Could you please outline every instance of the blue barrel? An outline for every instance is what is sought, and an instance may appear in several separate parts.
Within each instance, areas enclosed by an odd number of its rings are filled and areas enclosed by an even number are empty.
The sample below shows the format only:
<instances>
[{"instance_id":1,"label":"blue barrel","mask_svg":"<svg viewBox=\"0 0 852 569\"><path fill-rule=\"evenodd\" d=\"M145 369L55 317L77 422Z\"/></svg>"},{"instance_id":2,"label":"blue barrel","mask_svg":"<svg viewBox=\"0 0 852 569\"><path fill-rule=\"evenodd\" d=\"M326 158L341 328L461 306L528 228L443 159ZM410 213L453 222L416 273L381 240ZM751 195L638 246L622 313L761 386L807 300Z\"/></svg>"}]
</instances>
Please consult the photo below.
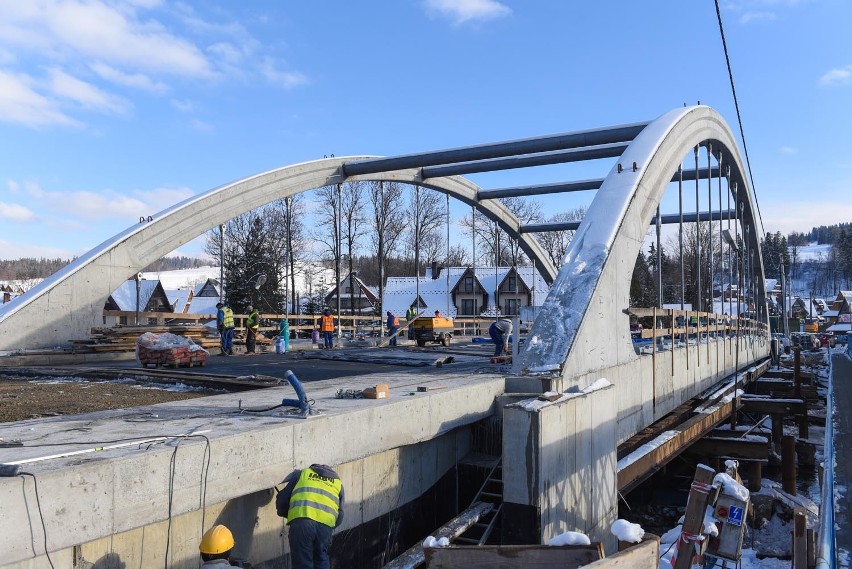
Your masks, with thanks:
<instances>
[{"instance_id":1,"label":"blue barrel","mask_svg":"<svg viewBox=\"0 0 852 569\"><path fill-rule=\"evenodd\" d=\"M275 349L277 354L286 353L286 341L284 337L280 336L276 340L275 345Z\"/></svg>"}]
</instances>

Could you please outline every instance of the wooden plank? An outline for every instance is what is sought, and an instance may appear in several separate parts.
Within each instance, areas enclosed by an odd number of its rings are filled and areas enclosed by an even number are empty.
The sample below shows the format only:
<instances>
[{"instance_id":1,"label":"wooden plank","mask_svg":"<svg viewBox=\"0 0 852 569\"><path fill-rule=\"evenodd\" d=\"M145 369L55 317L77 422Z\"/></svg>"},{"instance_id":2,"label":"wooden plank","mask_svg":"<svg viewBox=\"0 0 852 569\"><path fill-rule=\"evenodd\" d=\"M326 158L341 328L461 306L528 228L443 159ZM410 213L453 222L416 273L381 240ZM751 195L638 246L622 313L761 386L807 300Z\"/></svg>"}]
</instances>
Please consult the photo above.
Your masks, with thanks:
<instances>
[{"instance_id":1,"label":"wooden plank","mask_svg":"<svg viewBox=\"0 0 852 569\"><path fill-rule=\"evenodd\" d=\"M426 549L426 569L432 569L494 569L532 567L539 569L578 569L603 558L604 554L602 545L598 543L585 546L508 545L504 546L455 546Z\"/></svg>"},{"instance_id":2,"label":"wooden plank","mask_svg":"<svg viewBox=\"0 0 852 569\"><path fill-rule=\"evenodd\" d=\"M488 513L495 507L492 503L480 502L474 504L434 532L433 537L438 538L445 537L449 539L454 539L462 534L482 517ZM426 557L422 542L418 542L402 554L385 565L383 569L413 569L421 565Z\"/></svg>"},{"instance_id":3,"label":"wooden plank","mask_svg":"<svg viewBox=\"0 0 852 569\"><path fill-rule=\"evenodd\" d=\"M586 566L582 569L657 569L659 565L659 537L651 534L645 534L643 541L628 548L618 552L609 557L596 561Z\"/></svg>"}]
</instances>

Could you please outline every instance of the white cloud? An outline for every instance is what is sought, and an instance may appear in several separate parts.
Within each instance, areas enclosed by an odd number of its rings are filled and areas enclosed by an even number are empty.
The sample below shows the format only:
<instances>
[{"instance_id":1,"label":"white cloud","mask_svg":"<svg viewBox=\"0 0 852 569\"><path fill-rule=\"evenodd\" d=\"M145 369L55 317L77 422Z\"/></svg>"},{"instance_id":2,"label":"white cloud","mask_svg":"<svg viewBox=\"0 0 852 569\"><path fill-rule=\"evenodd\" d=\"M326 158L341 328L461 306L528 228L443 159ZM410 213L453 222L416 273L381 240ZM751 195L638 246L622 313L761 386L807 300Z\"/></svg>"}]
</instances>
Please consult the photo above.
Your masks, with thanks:
<instances>
[{"instance_id":1,"label":"white cloud","mask_svg":"<svg viewBox=\"0 0 852 569\"><path fill-rule=\"evenodd\" d=\"M798 152L798 149L791 147L787 146L783 146L778 150L783 154L788 154L786 155L794 154Z\"/></svg>"},{"instance_id":2,"label":"white cloud","mask_svg":"<svg viewBox=\"0 0 852 569\"><path fill-rule=\"evenodd\" d=\"M194 111L194 106L192 102L188 100L171 99L171 104L174 108L182 112L186 113L190 113Z\"/></svg>"},{"instance_id":3,"label":"white cloud","mask_svg":"<svg viewBox=\"0 0 852 569\"><path fill-rule=\"evenodd\" d=\"M15 194L19 193L20 187L19 185L16 181L12 180L7 180L7 186L9 190L10 193Z\"/></svg>"},{"instance_id":4,"label":"white cloud","mask_svg":"<svg viewBox=\"0 0 852 569\"><path fill-rule=\"evenodd\" d=\"M160 211L178 203L194 195L193 191L185 187L178 188L157 188L150 190L136 190L132 193L150 207L153 212Z\"/></svg>"},{"instance_id":5,"label":"white cloud","mask_svg":"<svg viewBox=\"0 0 852 569\"><path fill-rule=\"evenodd\" d=\"M308 83L308 78L303 74L296 72L284 72L277 70L274 62L269 57L262 63L261 71L266 79L271 83L277 86L289 89Z\"/></svg>"},{"instance_id":6,"label":"white cloud","mask_svg":"<svg viewBox=\"0 0 852 569\"><path fill-rule=\"evenodd\" d=\"M771 21L776 19L777 15L773 12L747 12L740 17L739 22L742 24L747 24L753 21Z\"/></svg>"},{"instance_id":7,"label":"white cloud","mask_svg":"<svg viewBox=\"0 0 852 569\"><path fill-rule=\"evenodd\" d=\"M34 81L28 75L14 74L0 71L0 122L16 123L34 127L52 125L78 126L80 124L60 110L55 102L38 93L34 89Z\"/></svg>"},{"instance_id":8,"label":"white cloud","mask_svg":"<svg viewBox=\"0 0 852 569\"><path fill-rule=\"evenodd\" d=\"M36 198L40 198L44 197L45 193L38 183L33 181L28 181L24 184L28 194Z\"/></svg>"},{"instance_id":9,"label":"white cloud","mask_svg":"<svg viewBox=\"0 0 852 569\"><path fill-rule=\"evenodd\" d=\"M800 202L777 202L764 199L761 203L762 217L766 222L764 228L766 232L773 232L779 231L785 235L793 231L806 231L813 227L843 223L847 223L852 217L852 206L842 202L842 200L832 201L830 208L826 208L826 201Z\"/></svg>"},{"instance_id":10,"label":"white cloud","mask_svg":"<svg viewBox=\"0 0 852 569\"><path fill-rule=\"evenodd\" d=\"M466 22L476 20L486 20L511 15L511 9L503 4L494 0L425 0L425 4L428 9L439 13L453 20L454 25L460 25Z\"/></svg>"},{"instance_id":11,"label":"white cloud","mask_svg":"<svg viewBox=\"0 0 852 569\"><path fill-rule=\"evenodd\" d=\"M139 73L126 73L102 63L95 63L90 66L101 78L117 84L129 87L141 89L148 92L160 94L169 90L169 87L164 83L155 80L145 74Z\"/></svg>"},{"instance_id":12,"label":"white cloud","mask_svg":"<svg viewBox=\"0 0 852 569\"><path fill-rule=\"evenodd\" d=\"M27 208L18 204L11 204L3 202L0 202L0 219L4 219L12 221L21 222L31 221L31 220L35 219L35 214Z\"/></svg>"},{"instance_id":13,"label":"white cloud","mask_svg":"<svg viewBox=\"0 0 852 569\"><path fill-rule=\"evenodd\" d=\"M68 99L88 109L118 114L122 114L126 112L129 106L128 102L116 96L111 95L86 82L74 77L59 69L54 68L49 70L50 89L57 96Z\"/></svg>"},{"instance_id":14,"label":"white cloud","mask_svg":"<svg viewBox=\"0 0 852 569\"><path fill-rule=\"evenodd\" d=\"M852 65L849 65L842 68L831 69L819 79L819 84L823 86L828 86L840 84L847 84L852 82Z\"/></svg>"},{"instance_id":15,"label":"white cloud","mask_svg":"<svg viewBox=\"0 0 852 569\"><path fill-rule=\"evenodd\" d=\"M214 128L212 124L206 122L199 119L193 119L191 123L192 128L200 132L206 133L213 132Z\"/></svg>"},{"instance_id":16,"label":"white cloud","mask_svg":"<svg viewBox=\"0 0 852 569\"><path fill-rule=\"evenodd\" d=\"M0 240L0 259L11 260L25 257L46 258L60 258L67 259L71 258L79 253L65 249L52 247L44 247L36 245L24 244Z\"/></svg>"},{"instance_id":17,"label":"white cloud","mask_svg":"<svg viewBox=\"0 0 852 569\"><path fill-rule=\"evenodd\" d=\"M139 20L134 6L94 1L89 3L78 0L43 0L39 2L21 2L17 0L0 0L0 43L18 48L29 49L56 59L65 59L75 56L182 76L209 77L213 75L211 65L200 49L191 42L171 33L155 20ZM137 2L135 7L148 8L154 4Z\"/></svg>"}]
</instances>

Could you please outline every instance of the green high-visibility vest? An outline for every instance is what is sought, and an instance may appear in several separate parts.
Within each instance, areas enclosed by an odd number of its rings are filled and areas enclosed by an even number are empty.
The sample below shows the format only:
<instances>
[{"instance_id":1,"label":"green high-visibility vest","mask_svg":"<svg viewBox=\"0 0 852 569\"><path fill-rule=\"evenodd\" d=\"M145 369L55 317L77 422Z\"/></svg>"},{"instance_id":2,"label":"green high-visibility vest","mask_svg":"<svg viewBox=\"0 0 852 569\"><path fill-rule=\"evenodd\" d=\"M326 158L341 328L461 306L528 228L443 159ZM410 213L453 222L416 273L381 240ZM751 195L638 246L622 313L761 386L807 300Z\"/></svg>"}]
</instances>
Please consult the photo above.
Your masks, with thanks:
<instances>
[{"instance_id":1,"label":"green high-visibility vest","mask_svg":"<svg viewBox=\"0 0 852 569\"><path fill-rule=\"evenodd\" d=\"M222 308L223 314L223 326L226 328L234 328L234 314L231 308L226 306Z\"/></svg>"},{"instance_id":2,"label":"green high-visibility vest","mask_svg":"<svg viewBox=\"0 0 852 569\"><path fill-rule=\"evenodd\" d=\"M335 527L339 510L339 498L342 487L341 479L323 477L310 468L306 468L302 471L290 498L290 505L287 516L288 522L298 518L308 518L333 528Z\"/></svg>"}]
</instances>

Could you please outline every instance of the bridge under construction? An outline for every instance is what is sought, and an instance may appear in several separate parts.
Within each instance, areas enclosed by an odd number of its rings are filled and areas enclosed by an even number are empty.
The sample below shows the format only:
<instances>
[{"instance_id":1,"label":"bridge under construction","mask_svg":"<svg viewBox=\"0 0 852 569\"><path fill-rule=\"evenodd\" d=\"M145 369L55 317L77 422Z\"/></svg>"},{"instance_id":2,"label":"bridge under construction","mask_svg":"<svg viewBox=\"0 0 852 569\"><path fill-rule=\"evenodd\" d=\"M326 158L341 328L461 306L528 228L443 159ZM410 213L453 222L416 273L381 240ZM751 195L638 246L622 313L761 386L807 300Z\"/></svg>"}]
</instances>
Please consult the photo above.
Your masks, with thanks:
<instances>
[{"instance_id":1,"label":"bridge under construction","mask_svg":"<svg viewBox=\"0 0 852 569\"><path fill-rule=\"evenodd\" d=\"M738 390L765 372L770 349L758 213L731 131L717 113L704 105L673 110L650 122L388 158L328 158L258 174L187 200L107 241L0 311L0 350L60 345L83 335L101 319L104 300L123 281L166 253L235 215L298 192L354 180L401 181L441 191L479 209L512 235L553 286L510 368L487 366L483 357L461 355L453 364L311 382L311 395L323 413L306 420L277 413L243 413L288 395L284 386L148 407L14 423L0 426L0 438L27 444L0 447L0 463L20 466L34 477L0 478L2 567L24 568L47 561L69 567L81 560L105 565L195 567L200 534L215 521L233 527L242 554L255 566L279 567L288 553L274 505L274 488L288 472L317 462L334 466L346 485L348 514L335 543L342 566L377 566L388 561L399 542L421 539L401 522L437 494L443 498L433 517L447 519L468 506L458 502L460 464L475 450L495 459L501 467L500 538L503 543L540 543L564 531L579 531L615 550L609 527L616 518L618 492L635 485L693 441L736 412ZM702 294L679 310L663 309L661 282L658 307L630 307L630 276L646 235L666 222L706 224L716 242L698 258L698 292L735 279L749 307L719 314ZM500 197L574 191L579 188L597 191L559 267L550 264L533 236L542 228L523 224L498 201ZM481 189L460 174L609 157L615 160L606 178L531 187ZM695 212L661 213L662 194L673 183L682 195L684 181L695 183ZM652 453L638 450L653 425L677 412L687 426L671 425ZM336 398L341 385L361 390L381 383L391 386L392 397L376 400ZM631 339L630 318L645 319L647 346L638 350ZM699 183L708 198L699 210ZM699 149L707 163L699 167Z\"/></svg>"}]
</instances>

